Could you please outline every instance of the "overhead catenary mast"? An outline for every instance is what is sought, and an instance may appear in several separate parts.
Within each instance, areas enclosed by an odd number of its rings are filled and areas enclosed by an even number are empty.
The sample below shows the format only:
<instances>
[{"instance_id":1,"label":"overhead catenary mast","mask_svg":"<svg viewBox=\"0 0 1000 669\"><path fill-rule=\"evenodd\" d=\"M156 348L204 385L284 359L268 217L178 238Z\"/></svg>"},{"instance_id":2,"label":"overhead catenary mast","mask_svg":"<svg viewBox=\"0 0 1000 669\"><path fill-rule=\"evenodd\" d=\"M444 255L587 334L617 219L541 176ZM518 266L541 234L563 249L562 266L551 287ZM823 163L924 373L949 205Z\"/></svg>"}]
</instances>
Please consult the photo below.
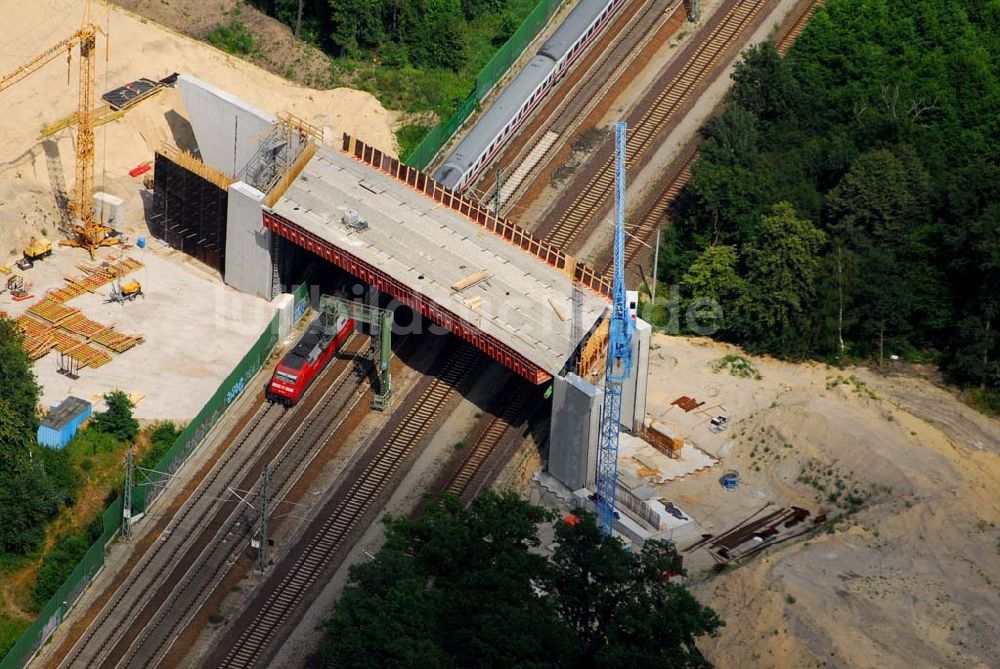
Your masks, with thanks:
<instances>
[{"instance_id":1,"label":"overhead catenary mast","mask_svg":"<svg viewBox=\"0 0 1000 669\"><path fill-rule=\"evenodd\" d=\"M631 346L634 327L627 305L624 278L624 235L626 132L626 122L617 122L615 127L616 147L616 158L615 223L612 310L609 327L604 397L601 413L597 473L597 495L596 502L599 528L604 536L610 536L614 526L614 520L618 473L618 454L620 437L623 382L630 376L632 360Z\"/></svg>"}]
</instances>

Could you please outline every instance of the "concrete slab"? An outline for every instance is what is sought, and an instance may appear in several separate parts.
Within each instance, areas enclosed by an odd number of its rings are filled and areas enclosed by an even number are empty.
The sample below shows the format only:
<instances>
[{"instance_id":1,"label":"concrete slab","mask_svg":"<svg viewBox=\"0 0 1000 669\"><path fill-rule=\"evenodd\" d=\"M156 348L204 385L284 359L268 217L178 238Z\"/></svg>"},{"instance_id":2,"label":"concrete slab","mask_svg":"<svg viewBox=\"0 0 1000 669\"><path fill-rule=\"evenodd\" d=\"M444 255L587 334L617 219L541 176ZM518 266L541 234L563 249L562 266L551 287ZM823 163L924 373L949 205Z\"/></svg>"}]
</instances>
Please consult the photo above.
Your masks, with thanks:
<instances>
[{"instance_id":1,"label":"concrete slab","mask_svg":"<svg viewBox=\"0 0 1000 669\"><path fill-rule=\"evenodd\" d=\"M690 475L718 465L719 461L690 443L684 445L679 459L673 459L663 454L638 437L622 433L619 448L619 469L621 474L645 484L660 484Z\"/></svg>"},{"instance_id":2,"label":"concrete slab","mask_svg":"<svg viewBox=\"0 0 1000 669\"><path fill-rule=\"evenodd\" d=\"M34 371L43 390L42 401L51 406L71 394L95 402L95 409L103 406L101 395L116 389L145 395L134 412L139 419L171 419L185 421L192 419L260 335L272 316L273 308L268 302L227 288L213 271L151 239L153 248L128 250L128 254L145 264L129 277L140 280L146 297L124 305L105 302L110 286L103 287L100 293L82 295L65 304L81 311L84 316L127 334L142 335L146 342L121 354L112 354L112 362L96 369L84 368L76 381L57 373L58 353L53 350L34 364ZM85 252L56 246L53 255L25 273L36 299L13 303L8 293L0 296L0 309L14 317L22 313L48 290L64 286L63 276L82 276L76 264L92 264ZM110 249L98 250L98 259L105 259L118 252Z\"/></svg>"},{"instance_id":3,"label":"concrete slab","mask_svg":"<svg viewBox=\"0 0 1000 669\"><path fill-rule=\"evenodd\" d=\"M462 215L443 206L391 177L333 149L321 147L273 209L278 216L387 276L392 281L414 291L496 341L507 345L540 369L554 376L561 370L576 344L573 340L572 280L564 273L493 234ZM589 330L609 304L605 298L589 291L582 291L581 332ZM361 230L348 224L350 209L368 224ZM463 288L455 287L476 274L485 272L485 278Z\"/></svg>"}]
</instances>

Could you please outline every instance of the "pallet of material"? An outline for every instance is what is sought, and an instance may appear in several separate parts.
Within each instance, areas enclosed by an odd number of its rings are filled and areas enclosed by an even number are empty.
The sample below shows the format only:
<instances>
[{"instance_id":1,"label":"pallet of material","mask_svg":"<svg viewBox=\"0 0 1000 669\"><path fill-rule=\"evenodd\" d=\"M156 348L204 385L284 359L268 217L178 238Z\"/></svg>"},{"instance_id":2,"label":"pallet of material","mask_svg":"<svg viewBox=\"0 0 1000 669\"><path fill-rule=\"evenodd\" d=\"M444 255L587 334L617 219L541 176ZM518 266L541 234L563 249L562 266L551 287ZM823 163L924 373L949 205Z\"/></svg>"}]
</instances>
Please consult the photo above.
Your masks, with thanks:
<instances>
[{"instance_id":1,"label":"pallet of material","mask_svg":"<svg viewBox=\"0 0 1000 669\"><path fill-rule=\"evenodd\" d=\"M110 355L83 342L68 334L58 330L53 330L52 335L55 342L55 348L61 352L77 360L81 367L87 367L96 368L108 363L112 360Z\"/></svg>"},{"instance_id":2,"label":"pallet of material","mask_svg":"<svg viewBox=\"0 0 1000 669\"><path fill-rule=\"evenodd\" d=\"M115 331L113 327L109 327L85 317L76 310L71 310L75 312L58 321L58 325L72 333L99 344L117 353L121 353L145 341L141 336L126 335Z\"/></svg>"},{"instance_id":3,"label":"pallet of material","mask_svg":"<svg viewBox=\"0 0 1000 669\"><path fill-rule=\"evenodd\" d=\"M140 344L144 343L144 337L123 334L116 331L112 328L103 328L105 329L91 338L93 342L100 344L116 353L122 353Z\"/></svg>"},{"instance_id":4,"label":"pallet of material","mask_svg":"<svg viewBox=\"0 0 1000 669\"><path fill-rule=\"evenodd\" d=\"M58 325L74 317L79 315L79 310L66 306L57 300L53 300L44 298L27 309L27 312L54 325Z\"/></svg>"},{"instance_id":5,"label":"pallet of material","mask_svg":"<svg viewBox=\"0 0 1000 669\"><path fill-rule=\"evenodd\" d=\"M163 83L146 78L141 78L105 93L101 96L113 110L124 110L159 92L164 85Z\"/></svg>"},{"instance_id":6,"label":"pallet of material","mask_svg":"<svg viewBox=\"0 0 1000 669\"><path fill-rule=\"evenodd\" d=\"M671 427L659 422L655 422L644 428L641 435L647 442L657 450L671 458L679 459L684 445L684 438L676 433Z\"/></svg>"},{"instance_id":7,"label":"pallet of material","mask_svg":"<svg viewBox=\"0 0 1000 669\"><path fill-rule=\"evenodd\" d=\"M49 352L55 344L51 335L53 328L49 325L39 321L27 315L22 315L13 321L23 334L22 346L32 361L37 360Z\"/></svg>"}]
</instances>

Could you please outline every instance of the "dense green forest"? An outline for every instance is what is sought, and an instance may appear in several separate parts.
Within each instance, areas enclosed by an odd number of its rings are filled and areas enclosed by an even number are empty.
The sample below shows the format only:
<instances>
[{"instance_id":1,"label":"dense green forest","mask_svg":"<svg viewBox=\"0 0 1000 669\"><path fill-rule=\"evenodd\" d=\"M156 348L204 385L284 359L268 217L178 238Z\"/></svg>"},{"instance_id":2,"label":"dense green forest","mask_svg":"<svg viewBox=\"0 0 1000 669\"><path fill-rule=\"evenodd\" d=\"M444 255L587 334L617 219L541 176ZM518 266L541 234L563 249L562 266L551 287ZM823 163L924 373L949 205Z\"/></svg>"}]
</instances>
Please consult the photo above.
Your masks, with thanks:
<instances>
[{"instance_id":1,"label":"dense green forest","mask_svg":"<svg viewBox=\"0 0 1000 669\"><path fill-rule=\"evenodd\" d=\"M574 523L555 521L555 550L549 558L540 552L539 524L552 521L551 513L520 499L516 494L486 492L467 509L452 496L418 519L388 519L386 543L372 561L351 568L352 583L337 601L316 664L337 668L428 667L711 667L693 644L698 637L715 634L722 624L715 612L699 603L686 589L667 580L669 575L683 573L672 543L649 541L640 554L629 552L620 541L603 539L591 515L583 515Z\"/></svg>"},{"instance_id":2,"label":"dense green forest","mask_svg":"<svg viewBox=\"0 0 1000 669\"><path fill-rule=\"evenodd\" d=\"M661 255L660 281L679 284L686 300L701 295L718 299L724 312L719 335L753 350L791 357L860 358L898 355L903 359L937 361L955 382L994 390L1000 386L1000 339L996 335L1000 298L1000 0L829 0L816 14L783 61L770 44L746 51L736 72L725 112L706 126L692 180L676 204Z\"/></svg>"}]
</instances>

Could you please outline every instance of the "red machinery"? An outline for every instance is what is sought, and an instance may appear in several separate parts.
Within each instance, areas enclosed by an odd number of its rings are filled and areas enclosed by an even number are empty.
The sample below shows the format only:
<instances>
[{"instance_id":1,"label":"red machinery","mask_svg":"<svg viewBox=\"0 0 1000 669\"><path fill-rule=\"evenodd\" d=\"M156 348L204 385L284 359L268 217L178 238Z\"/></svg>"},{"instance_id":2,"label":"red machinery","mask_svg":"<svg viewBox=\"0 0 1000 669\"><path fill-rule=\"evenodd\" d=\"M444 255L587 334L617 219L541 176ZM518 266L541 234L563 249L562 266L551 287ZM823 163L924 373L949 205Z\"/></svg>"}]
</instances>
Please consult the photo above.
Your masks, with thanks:
<instances>
[{"instance_id":1,"label":"red machinery","mask_svg":"<svg viewBox=\"0 0 1000 669\"><path fill-rule=\"evenodd\" d=\"M333 356L354 328L354 321L340 316L335 320L321 313L308 327L305 333L290 352L285 355L277 366L265 394L268 400L290 406L299 401L311 383Z\"/></svg>"}]
</instances>

